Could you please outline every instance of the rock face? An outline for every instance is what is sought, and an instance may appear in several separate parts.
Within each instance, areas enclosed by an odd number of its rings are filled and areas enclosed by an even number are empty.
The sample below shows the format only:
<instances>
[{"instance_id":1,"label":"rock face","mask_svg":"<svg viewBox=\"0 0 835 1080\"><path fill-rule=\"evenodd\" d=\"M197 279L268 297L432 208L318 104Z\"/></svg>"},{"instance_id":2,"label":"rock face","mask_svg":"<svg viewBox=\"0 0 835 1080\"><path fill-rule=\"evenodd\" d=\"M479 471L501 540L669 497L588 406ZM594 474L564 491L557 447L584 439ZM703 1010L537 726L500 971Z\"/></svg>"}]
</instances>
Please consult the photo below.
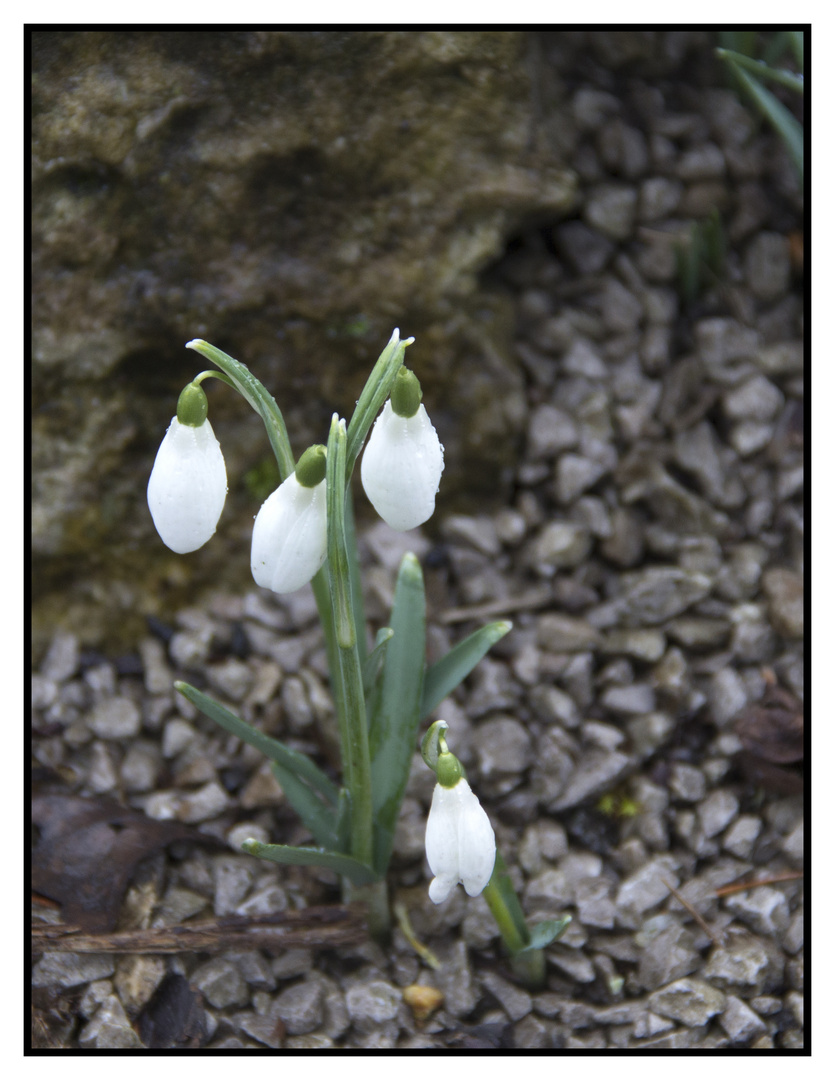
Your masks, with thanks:
<instances>
[{"instance_id":1,"label":"rock face","mask_svg":"<svg viewBox=\"0 0 835 1080\"><path fill-rule=\"evenodd\" d=\"M33 542L37 571L36 626L68 621L88 639L101 635L104 609L119 626L147 595L214 577L222 560L243 573L247 546L229 522L214 555L174 566L154 534L143 498L148 472L181 388L199 369L183 344L198 335L247 362L283 406L297 454L322 436L333 409L349 415L367 372L395 325L419 338L413 362L436 402L435 421L472 491L492 492L521 435L524 401L521 375L506 359L511 324L504 306L480 287L477 274L500 253L515 228L538 217L557 222L573 202L574 178L561 168L557 140L536 138L530 37L517 32L47 32L33 34L34 501ZM226 514L242 533L271 486L267 442L244 404L212 385L212 417L231 468Z\"/></svg>"}]
</instances>

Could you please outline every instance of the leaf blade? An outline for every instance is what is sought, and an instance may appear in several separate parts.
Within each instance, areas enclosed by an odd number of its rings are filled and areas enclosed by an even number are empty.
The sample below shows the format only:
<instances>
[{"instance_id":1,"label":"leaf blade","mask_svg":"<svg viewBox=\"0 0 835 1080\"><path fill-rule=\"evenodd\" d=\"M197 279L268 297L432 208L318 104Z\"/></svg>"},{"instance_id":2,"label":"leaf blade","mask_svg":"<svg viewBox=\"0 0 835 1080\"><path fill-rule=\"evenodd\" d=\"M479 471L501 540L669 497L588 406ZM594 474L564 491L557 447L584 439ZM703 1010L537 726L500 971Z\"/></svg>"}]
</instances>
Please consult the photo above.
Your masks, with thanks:
<instances>
[{"instance_id":1,"label":"leaf blade","mask_svg":"<svg viewBox=\"0 0 835 1080\"><path fill-rule=\"evenodd\" d=\"M319 848L311 848L266 844L252 839L244 841L241 847L246 853L285 865L320 866L334 871L346 877L358 886L372 883L378 879L373 869L348 855Z\"/></svg>"},{"instance_id":2,"label":"leaf blade","mask_svg":"<svg viewBox=\"0 0 835 1080\"><path fill-rule=\"evenodd\" d=\"M500 620L482 627L459 643L442 658L428 669L424 681L421 704L421 720L425 719L471 672L492 646L511 630L513 624L506 620Z\"/></svg>"}]
</instances>

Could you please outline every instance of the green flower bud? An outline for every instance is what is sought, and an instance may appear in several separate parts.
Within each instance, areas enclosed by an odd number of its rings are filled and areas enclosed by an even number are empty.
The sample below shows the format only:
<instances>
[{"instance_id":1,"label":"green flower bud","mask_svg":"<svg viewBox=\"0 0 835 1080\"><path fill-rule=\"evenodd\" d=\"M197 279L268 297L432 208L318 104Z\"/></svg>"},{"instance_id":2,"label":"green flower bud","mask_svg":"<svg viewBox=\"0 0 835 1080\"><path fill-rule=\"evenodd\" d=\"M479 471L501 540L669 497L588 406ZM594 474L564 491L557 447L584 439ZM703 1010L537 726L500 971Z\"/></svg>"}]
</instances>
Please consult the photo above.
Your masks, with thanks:
<instances>
[{"instance_id":1,"label":"green flower bud","mask_svg":"<svg viewBox=\"0 0 835 1080\"><path fill-rule=\"evenodd\" d=\"M438 758L436 772L438 783L445 788L452 788L456 786L463 776L463 769L460 762L455 755L447 751L441 753Z\"/></svg>"},{"instance_id":2,"label":"green flower bud","mask_svg":"<svg viewBox=\"0 0 835 1080\"><path fill-rule=\"evenodd\" d=\"M416 414L421 403L422 393L419 381L412 371L401 365L397 373L390 397L392 409L396 415L406 418L410 418Z\"/></svg>"},{"instance_id":3,"label":"green flower bud","mask_svg":"<svg viewBox=\"0 0 835 1080\"><path fill-rule=\"evenodd\" d=\"M326 446L319 444L315 444L307 449L300 458L295 470L296 479L301 486L308 488L314 488L325 479L326 471Z\"/></svg>"},{"instance_id":4,"label":"green flower bud","mask_svg":"<svg viewBox=\"0 0 835 1080\"><path fill-rule=\"evenodd\" d=\"M177 407L177 418L180 424L192 427L200 427L206 421L208 410L208 403L206 395L201 386L195 382L191 382L184 388L179 397Z\"/></svg>"}]
</instances>

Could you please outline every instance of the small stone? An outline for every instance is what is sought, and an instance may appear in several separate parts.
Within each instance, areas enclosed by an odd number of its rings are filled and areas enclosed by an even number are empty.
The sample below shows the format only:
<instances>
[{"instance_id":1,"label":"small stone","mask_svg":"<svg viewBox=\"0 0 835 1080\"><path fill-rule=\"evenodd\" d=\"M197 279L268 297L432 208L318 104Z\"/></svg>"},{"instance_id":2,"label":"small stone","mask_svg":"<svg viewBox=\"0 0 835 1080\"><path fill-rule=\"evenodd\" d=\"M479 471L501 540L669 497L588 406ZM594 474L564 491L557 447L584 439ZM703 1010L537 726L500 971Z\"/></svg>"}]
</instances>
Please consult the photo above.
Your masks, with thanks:
<instances>
[{"instance_id":1,"label":"small stone","mask_svg":"<svg viewBox=\"0 0 835 1080\"><path fill-rule=\"evenodd\" d=\"M87 780L91 790L99 795L113 790L118 784L117 774L110 748L102 742L95 741L91 749L91 757L89 761Z\"/></svg>"},{"instance_id":2,"label":"small stone","mask_svg":"<svg viewBox=\"0 0 835 1080\"><path fill-rule=\"evenodd\" d=\"M134 1015L148 1002L166 974L165 962L161 957L141 956L131 956L120 959L114 981L120 999L123 1005Z\"/></svg>"},{"instance_id":3,"label":"small stone","mask_svg":"<svg viewBox=\"0 0 835 1080\"><path fill-rule=\"evenodd\" d=\"M156 695L170 693L173 687L174 677L168 664L163 644L155 638L146 638L140 642L138 647L143 667L145 689L151 694Z\"/></svg>"},{"instance_id":4,"label":"small stone","mask_svg":"<svg viewBox=\"0 0 835 1080\"><path fill-rule=\"evenodd\" d=\"M623 881L618 890L616 901L623 925L638 926L637 917L657 906L671 895L669 885L676 887L679 883L676 863L670 855L662 855L651 859Z\"/></svg>"},{"instance_id":5,"label":"small stone","mask_svg":"<svg viewBox=\"0 0 835 1080\"><path fill-rule=\"evenodd\" d=\"M158 745L144 740L133 741L122 762L120 772L123 785L127 791L135 793L152 791L155 787L160 773L162 763Z\"/></svg>"},{"instance_id":6,"label":"small stone","mask_svg":"<svg viewBox=\"0 0 835 1080\"><path fill-rule=\"evenodd\" d=\"M481 976L483 985L493 994L512 1021L520 1020L531 1012L532 1006L531 995L524 990L516 987L491 972L485 971Z\"/></svg>"},{"instance_id":7,"label":"small stone","mask_svg":"<svg viewBox=\"0 0 835 1080\"><path fill-rule=\"evenodd\" d=\"M776 889L765 886L761 886L725 898L725 907L743 922L756 932L768 936L777 936L787 928L790 916L788 902L784 894Z\"/></svg>"},{"instance_id":8,"label":"small stone","mask_svg":"<svg viewBox=\"0 0 835 1080\"><path fill-rule=\"evenodd\" d=\"M180 718L173 718L167 722L163 733L162 750L163 756L168 759L178 756L197 738L197 730L187 721Z\"/></svg>"},{"instance_id":9,"label":"small stone","mask_svg":"<svg viewBox=\"0 0 835 1080\"><path fill-rule=\"evenodd\" d=\"M638 217L643 222L654 222L674 214L680 204L683 193L683 188L680 182L663 177L651 177L641 183L639 191L639 204Z\"/></svg>"},{"instance_id":10,"label":"small stone","mask_svg":"<svg viewBox=\"0 0 835 1080\"><path fill-rule=\"evenodd\" d=\"M82 1030L79 1035L79 1044L83 1047L94 1047L98 1049L144 1049L142 1042L132 1027L121 1003L115 995L111 994L101 1005L94 1017Z\"/></svg>"},{"instance_id":11,"label":"small stone","mask_svg":"<svg viewBox=\"0 0 835 1080\"><path fill-rule=\"evenodd\" d=\"M706 575L673 567L652 567L623 576L624 592L620 599L627 625L638 626L661 623L679 614L706 596L711 589L711 580Z\"/></svg>"},{"instance_id":12,"label":"small stone","mask_svg":"<svg viewBox=\"0 0 835 1080\"><path fill-rule=\"evenodd\" d=\"M485 516L469 516L468 515L449 515L441 526L445 537L452 542L459 541L488 556L497 556L501 549L495 526L492 520Z\"/></svg>"},{"instance_id":13,"label":"small stone","mask_svg":"<svg viewBox=\"0 0 835 1080\"><path fill-rule=\"evenodd\" d=\"M577 907L579 920L585 926L604 929L612 929L615 924L616 907L610 895L611 889L610 883L601 876L580 878L574 885L574 901Z\"/></svg>"},{"instance_id":14,"label":"small stone","mask_svg":"<svg viewBox=\"0 0 835 1080\"><path fill-rule=\"evenodd\" d=\"M323 1021L323 987L318 981L306 980L283 991L275 1001L275 1014L281 1018L289 1035L297 1035L306 1034L318 1028Z\"/></svg>"},{"instance_id":15,"label":"small stone","mask_svg":"<svg viewBox=\"0 0 835 1080\"><path fill-rule=\"evenodd\" d=\"M756 374L741 385L723 396L722 402L725 413L731 420L743 420L764 421L771 420L782 407L784 403L784 397L778 388L764 375Z\"/></svg>"},{"instance_id":16,"label":"small stone","mask_svg":"<svg viewBox=\"0 0 835 1080\"><path fill-rule=\"evenodd\" d=\"M762 450L771 443L773 436L773 424L765 422L744 420L734 425L729 435L729 440L734 449L740 457L747 458Z\"/></svg>"},{"instance_id":17,"label":"small stone","mask_svg":"<svg viewBox=\"0 0 835 1080\"><path fill-rule=\"evenodd\" d=\"M615 278L609 277L600 298L601 312L605 327L612 333L629 333L637 329L643 318L643 306L638 298L620 282ZM604 366L603 375L607 373Z\"/></svg>"},{"instance_id":18,"label":"small stone","mask_svg":"<svg viewBox=\"0 0 835 1080\"><path fill-rule=\"evenodd\" d=\"M669 780L670 791L676 798L688 802L698 802L704 797L706 786L704 774L700 769L677 761L672 767Z\"/></svg>"},{"instance_id":19,"label":"small stone","mask_svg":"<svg viewBox=\"0 0 835 1080\"><path fill-rule=\"evenodd\" d=\"M714 1016L722 1012L726 1004L726 995L701 979L687 977L678 980L654 992L648 999L648 1005L653 1012L670 1018L684 1024L688 1027L702 1027Z\"/></svg>"},{"instance_id":20,"label":"small stone","mask_svg":"<svg viewBox=\"0 0 835 1080\"><path fill-rule=\"evenodd\" d=\"M230 658L219 663L207 665L206 674L211 687L224 697L233 702L240 702L248 693L252 687L254 680L253 672L247 664L235 658Z\"/></svg>"},{"instance_id":21,"label":"small stone","mask_svg":"<svg viewBox=\"0 0 835 1080\"><path fill-rule=\"evenodd\" d=\"M192 985L199 990L213 1007L223 1009L232 1006L243 1006L249 1003L249 990L247 984L234 964L221 956L208 961L193 972L190 978Z\"/></svg>"},{"instance_id":22,"label":"small stone","mask_svg":"<svg viewBox=\"0 0 835 1080\"><path fill-rule=\"evenodd\" d=\"M424 1023L443 1004L444 996L442 992L435 987L419 984L413 984L406 987L403 991L403 999L409 1007L418 1023Z\"/></svg>"},{"instance_id":23,"label":"small stone","mask_svg":"<svg viewBox=\"0 0 835 1080\"><path fill-rule=\"evenodd\" d=\"M746 1044L762 1035L766 1032L766 1025L758 1015L746 1004L734 995L728 995L725 1009L718 1021L733 1043Z\"/></svg>"},{"instance_id":24,"label":"small stone","mask_svg":"<svg viewBox=\"0 0 835 1080\"><path fill-rule=\"evenodd\" d=\"M586 620L549 612L539 619L537 625L537 643L546 650L555 653L572 652L583 652L598 645L600 641L600 635Z\"/></svg>"},{"instance_id":25,"label":"small stone","mask_svg":"<svg viewBox=\"0 0 835 1080\"><path fill-rule=\"evenodd\" d=\"M563 371L568 374L582 376L589 379L598 379L605 378L608 373L608 368L590 342L582 338L575 338L562 360Z\"/></svg>"},{"instance_id":26,"label":"small stone","mask_svg":"<svg viewBox=\"0 0 835 1080\"><path fill-rule=\"evenodd\" d=\"M556 469L555 492L557 500L564 505L569 504L585 491L592 487L608 470L606 465L599 461L573 453L563 453L559 458Z\"/></svg>"},{"instance_id":27,"label":"small stone","mask_svg":"<svg viewBox=\"0 0 835 1080\"><path fill-rule=\"evenodd\" d=\"M175 665L187 669L203 668L210 654L213 637L213 628L209 625L204 625L196 629L182 631L173 635L169 643L169 654Z\"/></svg>"},{"instance_id":28,"label":"small stone","mask_svg":"<svg viewBox=\"0 0 835 1080\"><path fill-rule=\"evenodd\" d=\"M602 646L602 652L618 654L622 653L626 655L645 662L655 662L663 656L666 645L664 633L659 630L635 628L637 629L613 629L605 635Z\"/></svg>"},{"instance_id":29,"label":"small stone","mask_svg":"<svg viewBox=\"0 0 835 1080\"><path fill-rule=\"evenodd\" d=\"M357 982L350 986L346 993L346 1005L352 1021L361 1030L368 1031L370 1027L394 1019L397 1015L402 998L400 991L390 984L381 980L372 980L367 982Z\"/></svg>"},{"instance_id":30,"label":"small stone","mask_svg":"<svg viewBox=\"0 0 835 1080\"><path fill-rule=\"evenodd\" d=\"M585 203L584 216L586 223L592 228L598 230L611 240L620 241L628 239L632 234L637 204L637 193L634 188L622 185L610 184L603 184L592 189Z\"/></svg>"},{"instance_id":31,"label":"small stone","mask_svg":"<svg viewBox=\"0 0 835 1080\"><path fill-rule=\"evenodd\" d=\"M48 650L40 667L40 672L43 677L56 683L63 683L70 679L77 673L80 654L80 645L77 637L71 633L59 631L53 637Z\"/></svg>"},{"instance_id":32,"label":"small stone","mask_svg":"<svg viewBox=\"0 0 835 1080\"><path fill-rule=\"evenodd\" d=\"M45 952L34 969L32 979L32 986L55 986L67 988L84 984L107 978L113 974L115 965L114 957L102 954L81 954Z\"/></svg>"},{"instance_id":33,"label":"small stone","mask_svg":"<svg viewBox=\"0 0 835 1080\"><path fill-rule=\"evenodd\" d=\"M561 257L567 261L573 271L582 275L590 275L599 273L611 259L614 249L610 240L599 231L579 221L572 221L560 225L554 232L556 247Z\"/></svg>"},{"instance_id":34,"label":"small stone","mask_svg":"<svg viewBox=\"0 0 835 1080\"><path fill-rule=\"evenodd\" d=\"M646 683L634 683L627 686L614 686L607 688L600 698L600 703L603 708L620 715L630 716L650 712L655 708L656 701L654 690Z\"/></svg>"},{"instance_id":35,"label":"small stone","mask_svg":"<svg viewBox=\"0 0 835 1080\"><path fill-rule=\"evenodd\" d=\"M619 751L608 751L597 748L592 748L583 754L571 773L560 795L548 808L555 810L562 810L576 805L586 799L600 794L616 783L633 764L633 758Z\"/></svg>"},{"instance_id":36,"label":"small stone","mask_svg":"<svg viewBox=\"0 0 835 1080\"><path fill-rule=\"evenodd\" d=\"M210 781L198 790L182 797L177 813L179 820L188 823L196 823L210 820L218 816L230 807L231 801L226 792L217 781Z\"/></svg>"},{"instance_id":37,"label":"small stone","mask_svg":"<svg viewBox=\"0 0 835 1080\"><path fill-rule=\"evenodd\" d=\"M273 959L271 964L273 972L277 979L284 980L307 974L312 969L313 959L311 951L307 949L290 949Z\"/></svg>"},{"instance_id":38,"label":"small stone","mask_svg":"<svg viewBox=\"0 0 835 1080\"><path fill-rule=\"evenodd\" d=\"M643 529L635 513L628 508L617 506L611 516L611 535L601 544L601 551L605 558L618 566L627 567L636 565L642 560L644 549L644 536Z\"/></svg>"},{"instance_id":39,"label":"small stone","mask_svg":"<svg viewBox=\"0 0 835 1080\"><path fill-rule=\"evenodd\" d=\"M693 181L718 178L723 176L725 172L725 161L723 153L715 143L705 142L684 153L679 160L676 172L680 179L687 181Z\"/></svg>"},{"instance_id":40,"label":"small stone","mask_svg":"<svg viewBox=\"0 0 835 1080\"><path fill-rule=\"evenodd\" d=\"M482 776L489 777L500 775L521 773L530 763L531 751L531 738L529 733L520 722L509 717L497 717L478 725L475 729L472 742Z\"/></svg>"},{"instance_id":41,"label":"small stone","mask_svg":"<svg viewBox=\"0 0 835 1080\"><path fill-rule=\"evenodd\" d=\"M675 721L669 713L657 710L635 717L627 722L627 730L632 747L636 754L644 758L650 756L663 744L667 741L675 726Z\"/></svg>"},{"instance_id":42,"label":"small stone","mask_svg":"<svg viewBox=\"0 0 835 1080\"><path fill-rule=\"evenodd\" d=\"M577 566L585 560L591 549L591 538L587 527L571 522L548 522L533 539L526 552L526 561L539 573L544 576L552 576L557 569L570 569Z\"/></svg>"},{"instance_id":43,"label":"small stone","mask_svg":"<svg viewBox=\"0 0 835 1080\"><path fill-rule=\"evenodd\" d=\"M692 934L678 925L673 925L659 932L641 951L637 977L639 985L645 989L651 991L692 973L701 967L701 959L694 946Z\"/></svg>"},{"instance_id":44,"label":"small stone","mask_svg":"<svg viewBox=\"0 0 835 1080\"><path fill-rule=\"evenodd\" d=\"M752 815L744 815L736 819L722 838L722 847L731 854L739 858L746 860L750 858L756 841L762 829L762 823L760 819Z\"/></svg>"},{"instance_id":45,"label":"small stone","mask_svg":"<svg viewBox=\"0 0 835 1080\"><path fill-rule=\"evenodd\" d=\"M723 948L715 947L702 973L705 978L720 988L734 990L741 988L755 996L763 992L771 980L771 962L764 945L755 939L748 937L741 938L737 937L730 939Z\"/></svg>"},{"instance_id":46,"label":"small stone","mask_svg":"<svg viewBox=\"0 0 835 1080\"><path fill-rule=\"evenodd\" d=\"M243 900L254 880L256 863L250 858L229 855L217 857L214 861L214 904L216 915L223 916L233 914Z\"/></svg>"},{"instance_id":47,"label":"small stone","mask_svg":"<svg viewBox=\"0 0 835 1080\"><path fill-rule=\"evenodd\" d=\"M697 813L703 835L708 838L715 836L727 827L739 811L739 802L731 792L725 789L719 789L712 792L698 807Z\"/></svg>"},{"instance_id":48,"label":"small stone","mask_svg":"<svg viewBox=\"0 0 835 1080\"><path fill-rule=\"evenodd\" d=\"M87 720L87 725L94 734L103 739L123 739L136 737L141 729L141 714L135 702L131 698L117 696L103 699L94 708Z\"/></svg>"},{"instance_id":49,"label":"small stone","mask_svg":"<svg viewBox=\"0 0 835 1080\"><path fill-rule=\"evenodd\" d=\"M745 257L745 274L751 292L759 299L765 302L770 302L778 299L788 291L791 274L791 264L788 237L777 233L763 232L756 236L747 249Z\"/></svg>"},{"instance_id":50,"label":"small stone","mask_svg":"<svg viewBox=\"0 0 835 1080\"><path fill-rule=\"evenodd\" d=\"M748 702L748 694L744 683L738 672L731 668L724 668L712 676L708 691L708 698L714 723L720 728L725 727Z\"/></svg>"},{"instance_id":51,"label":"small stone","mask_svg":"<svg viewBox=\"0 0 835 1080\"><path fill-rule=\"evenodd\" d=\"M576 728L580 722L580 712L572 697L555 686L540 684L532 688L528 695L528 699L539 717L549 723L558 723L567 728Z\"/></svg>"},{"instance_id":52,"label":"small stone","mask_svg":"<svg viewBox=\"0 0 835 1080\"><path fill-rule=\"evenodd\" d=\"M771 567L762 575L762 587L768 601L768 611L771 624L778 633L789 639L802 638L804 633L804 589L802 577L787 568Z\"/></svg>"}]
</instances>

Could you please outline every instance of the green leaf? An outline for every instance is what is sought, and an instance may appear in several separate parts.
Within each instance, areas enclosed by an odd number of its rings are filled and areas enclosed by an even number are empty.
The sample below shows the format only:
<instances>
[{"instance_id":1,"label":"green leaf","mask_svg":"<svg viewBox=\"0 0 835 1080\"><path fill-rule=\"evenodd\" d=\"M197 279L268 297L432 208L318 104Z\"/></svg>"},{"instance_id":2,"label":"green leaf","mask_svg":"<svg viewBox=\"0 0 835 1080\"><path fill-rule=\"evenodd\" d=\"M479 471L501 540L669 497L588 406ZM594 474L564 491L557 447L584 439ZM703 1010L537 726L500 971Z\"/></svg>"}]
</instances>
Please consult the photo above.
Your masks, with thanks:
<instances>
[{"instance_id":1,"label":"green leaf","mask_svg":"<svg viewBox=\"0 0 835 1080\"><path fill-rule=\"evenodd\" d=\"M388 627L381 627L376 635L374 648L364 664L363 671L363 685L367 703L371 696L381 671L389 642L393 635L393 630Z\"/></svg>"},{"instance_id":2,"label":"green leaf","mask_svg":"<svg viewBox=\"0 0 835 1080\"><path fill-rule=\"evenodd\" d=\"M288 769L273 761L270 766L273 774L280 785L286 797L302 821L320 845L337 850L344 850L340 842L337 815L335 808L324 803L311 788Z\"/></svg>"},{"instance_id":3,"label":"green leaf","mask_svg":"<svg viewBox=\"0 0 835 1080\"><path fill-rule=\"evenodd\" d=\"M262 418L277 461L282 481L295 471L295 462L282 413L273 397L246 366L221 350L201 339L195 339L187 343L186 347L194 350L207 358L221 370L250 405Z\"/></svg>"},{"instance_id":4,"label":"green leaf","mask_svg":"<svg viewBox=\"0 0 835 1080\"><path fill-rule=\"evenodd\" d=\"M504 943L511 953L520 953L529 947L531 939L521 906L510 879L506 864L500 852L497 848L495 865L490 879L482 894L499 928Z\"/></svg>"},{"instance_id":5,"label":"green leaf","mask_svg":"<svg viewBox=\"0 0 835 1080\"><path fill-rule=\"evenodd\" d=\"M804 128L786 107L765 87L737 64L731 61L731 67L740 83L762 113L769 121L781 137L797 170L802 185L804 177Z\"/></svg>"},{"instance_id":6,"label":"green leaf","mask_svg":"<svg viewBox=\"0 0 835 1080\"><path fill-rule=\"evenodd\" d=\"M302 780L321 795L325 801L335 807L339 800L339 787L303 753L291 749L242 720L229 710L189 684L179 681L174 684L176 689L210 719L229 732L260 751L267 757Z\"/></svg>"},{"instance_id":7,"label":"green leaf","mask_svg":"<svg viewBox=\"0 0 835 1080\"><path fill-rule=\"evenodd\" d=\"M380 874L384 873L389 861L395 828L417 742L425 660L425 601L423 577L419 562L412 553L407 553L400 564L390 622L393 635L388 645L383 669L378 709L371 718L369 736L375 829L374 864Z\"/></svg>"},{"instance_id":8,"label":"green leaf","mask_svg":"<svg viewBox=\"0 0 835 1080\"><path fill-rule=\"evenodd\" d=\"M346 877L355 885L360 886L372 883L378 879L372 868L347 855L318 848L309 848L267 844L251 839L244 842L241 846L244 851L257 857L288 865L312 865L324 867Z\"/></svg>"},{"instance_id":9,"label":"green leaf","mask_svg":"<svg viewBox=\"0 0 835 1080\"><path fill-rule=\"evenodd\" d=\"M524 949L519 951L522 953L532 950L545 948L560 936L572 921L572 917L568 914L559 919L542 921L530 928L530 944Z\"/></svg>"},{"instance_id":10,"label":"green leaf","mask_svg":"<svg viewBox=\"0 0 835 1080\"><path fill-rule=\"evenodd\" d=\"M756 60L737 52L721 48L716 50L717 57L726 60L737 69L745 69L761 79L771 80L795 92L804 93L804 81L803 76L781 68L774 68L760 60Z\"/></svg>"},{"instance_id":11,"label":"green leaf","mask_svg":"<svg viewBox=\"0 0 835 1080\"><path fill-rule=\"evenodd\" d=\"M512 623L505 620L488 624L467 637L427 670L423 687L420 715L423 720L466 678L491 647L512 629Z\"/></svg>"}]
</instances>

